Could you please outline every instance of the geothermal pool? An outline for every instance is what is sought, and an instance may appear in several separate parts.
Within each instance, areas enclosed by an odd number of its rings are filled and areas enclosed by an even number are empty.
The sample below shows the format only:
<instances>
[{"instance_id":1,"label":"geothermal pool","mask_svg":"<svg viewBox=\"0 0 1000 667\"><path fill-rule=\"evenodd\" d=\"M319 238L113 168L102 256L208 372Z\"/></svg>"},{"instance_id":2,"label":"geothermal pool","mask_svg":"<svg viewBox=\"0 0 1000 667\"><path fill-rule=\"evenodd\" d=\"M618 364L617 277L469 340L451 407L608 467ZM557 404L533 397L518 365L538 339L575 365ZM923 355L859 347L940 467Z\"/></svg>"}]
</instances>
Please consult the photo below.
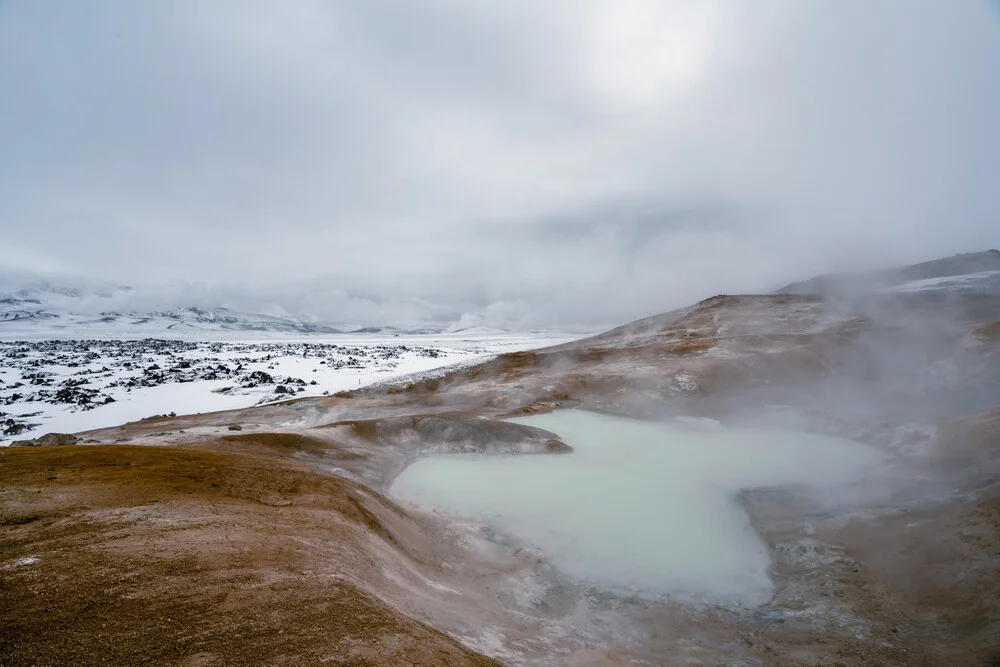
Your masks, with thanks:
<instances>
[{"instance_id":1,"label":"geothermal pool","mask_svg":"<svg viewBox=\"0 0 1000 667\"><path fill-rule=\"evenodd\" d=\"M808 485L832 496L858 481L883 460L882 453L859 443L839 438L799 432L690 426L678 423L655 423L572 410L510 420L554 432L576 450L567 455L495 456L469 454L428 457L409 466L393 483L390 494L407 502L494 524L525 545L538 548L565 574L591 585L700 601L754 605L766 602L772 595L768 551L735 498L740 489L779 485Z\"/></svg>"}]
</instances>

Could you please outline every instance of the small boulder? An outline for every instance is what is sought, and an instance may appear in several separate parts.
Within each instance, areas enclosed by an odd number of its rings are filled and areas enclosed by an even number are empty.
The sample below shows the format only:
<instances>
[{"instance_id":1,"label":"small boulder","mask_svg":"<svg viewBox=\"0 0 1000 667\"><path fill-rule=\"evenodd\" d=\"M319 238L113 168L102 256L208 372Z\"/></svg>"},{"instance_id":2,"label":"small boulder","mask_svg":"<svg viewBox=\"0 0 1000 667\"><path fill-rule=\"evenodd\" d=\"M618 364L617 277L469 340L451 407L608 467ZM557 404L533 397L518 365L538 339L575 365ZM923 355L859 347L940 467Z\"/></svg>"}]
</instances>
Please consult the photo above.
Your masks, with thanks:
<instances>
[{"instance_id":1,"label":"small boulder","mask_svg":"<svg viewBox=\"0 0 1000 667\"><path fill-rule=\"evenodd\" d=\"M228 426L228 430L231 431L242 431L242 427L238 424L232 424Z\"/></svg>"},{"instance_id":2,"label":"small boulder","mask_svg":"<svg viewBox=\"0 0 1000 667\"><path fill-rule=\"evenodd\" d=\"M573 448L561 441L556 439L550 439L546 441L546 451L553 453L565 453L572 452Z\"/></svg>"},{"instance_id":3,"label":"small boulder","mask_svg":"<svg viewBox=\"0 0 1000 667\"><path fill-rule=\"evenodd\" d=\"M48 433L37 438L38 445L45 446L73 445L78 444L79 440L75 435L60 433Z\"/></svg>"}]
</instances>

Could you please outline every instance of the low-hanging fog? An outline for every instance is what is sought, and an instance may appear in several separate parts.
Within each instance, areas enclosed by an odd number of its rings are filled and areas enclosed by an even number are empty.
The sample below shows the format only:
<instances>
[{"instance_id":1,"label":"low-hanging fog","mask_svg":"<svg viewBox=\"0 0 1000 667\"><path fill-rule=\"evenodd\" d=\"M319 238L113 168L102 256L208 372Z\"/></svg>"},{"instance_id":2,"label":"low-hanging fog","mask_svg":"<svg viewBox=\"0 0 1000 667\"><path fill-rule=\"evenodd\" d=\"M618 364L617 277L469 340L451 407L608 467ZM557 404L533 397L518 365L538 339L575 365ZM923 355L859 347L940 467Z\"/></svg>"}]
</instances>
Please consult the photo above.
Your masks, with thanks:
<instances>
[{"instance_id":1,"label":"low-hanging fog","mask_svg":"<svg viewBox=\"0 0 1000 667\"><path fill-rule=\"evenodd\" d=\"M878 3L671 1L504 3L296 0L284 3L180 0L153 6L116 0L91 3L0 1L0 272L10 283L44 277L60 284L131 285L152 305L219 305L364 323L432 320L515 327L612 324L672 308L715 293L763 291L815 273L882 266L993 247L1000 211L995 185L1000 151L1000 22L996 4L982 0L896 0Z\"/></svg>"}]
</instances>

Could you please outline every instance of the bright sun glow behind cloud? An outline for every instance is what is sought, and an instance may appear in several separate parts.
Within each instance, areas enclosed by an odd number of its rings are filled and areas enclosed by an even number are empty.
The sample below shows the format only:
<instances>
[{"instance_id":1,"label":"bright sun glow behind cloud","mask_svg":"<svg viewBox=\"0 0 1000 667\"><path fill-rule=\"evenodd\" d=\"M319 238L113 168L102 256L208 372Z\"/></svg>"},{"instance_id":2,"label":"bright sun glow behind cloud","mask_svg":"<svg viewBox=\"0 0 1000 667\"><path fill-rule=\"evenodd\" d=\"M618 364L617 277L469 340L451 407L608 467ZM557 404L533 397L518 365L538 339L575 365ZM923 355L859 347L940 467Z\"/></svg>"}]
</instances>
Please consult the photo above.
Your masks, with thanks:
<instances>
[{"instance_id":1,"label":"bright sun glow behind cloud","mask_svg":"<svg viewBox=\"0 0 1000 667\"><path fill-rule=\"evenodd\" d=\"M624 110L649 109L682 94L706 75L713 50L719 45L725 8L722 3L711 0L699 3L681 2L658 2L654 0L619 0L611 3L600 2L591 4L586 11L586 71L604 99Z\"/></svg>"}]
</instances>

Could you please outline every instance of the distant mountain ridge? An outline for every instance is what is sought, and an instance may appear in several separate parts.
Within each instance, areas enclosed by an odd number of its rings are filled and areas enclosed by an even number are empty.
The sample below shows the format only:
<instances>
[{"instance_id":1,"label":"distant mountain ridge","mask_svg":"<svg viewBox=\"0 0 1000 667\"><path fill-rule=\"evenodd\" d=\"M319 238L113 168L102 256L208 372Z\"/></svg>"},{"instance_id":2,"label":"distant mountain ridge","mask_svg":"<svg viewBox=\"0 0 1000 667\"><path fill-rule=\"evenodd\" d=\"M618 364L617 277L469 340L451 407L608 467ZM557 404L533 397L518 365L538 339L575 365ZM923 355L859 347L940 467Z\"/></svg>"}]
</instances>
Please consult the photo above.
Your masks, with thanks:
<instances>
[{"instance_id":1,"label":"distant mountain ridge","mask_svg":"<svg viewBox=\"0 0 1000 667\"><path fill-rule=\"evenodd\" d=\"M0 293L0 335L21 332L34 335L50 331L64 335L74 331L81 335L98 334L145 334L222 331L227 332L263 332L289 334L360 334L403 335L440 333L446 327L422 326L413 328L394 326L347 326L318 321L314 318L247 312L223 306L213 307L194 306L135 308L135 289L128 287L104 287L92 289L58 286L40 282L30 287Z\"/></svg>"},{"instance_id":2,"label":"distant mountain ridge","mask_svg":"<svg viewBox=\"0 0 1000 667\"><path fill-rule=\"evenodd\" d=\"M390 336L448 334L474 335L503 334L511 331L475 323L476 317L436 322L420 322L413 324L330 321L307 315L292 315L274 303L218 297L219 302L245 304L268 313L213 304L211 293L194 291L165 297L157 292L147 293L125 286L64 286L37 279L27 285L0 275L0 336L8 339L20 337L96 337L133 336L150 337L218 332L254 332L297 335L357 335ZM1000 300L1000 250L993 249L982 252L966 253L905 266L871 272L828 274L784 285L773 294L843 296L890 293L953 298L957 295L993 302Z\"/></svg>"},{"instance_id":3,"label":"distant mountain ridge","mask_svg":"<svg viewBox=\"0 0 1000 667\"><path fill-rule=\"evenodd\" d=\"M179 328L238 331L260 331L290 333L319 333L336 334L343 333L342 329L287 317L278 317L253 313L245 313L222 307L208 310L197 308L182 308L165 311L137 312L104 311L94 314L78 313L50 308L37 299L22 299L6 296L0 298L0 333L4 323L17 322L23 324L33 322L57 325L61 328L79 327L83 333L97 325L104 328L119 327L125 330L140 329L144 325L169 330Z\"/></svg>"},{"instance_id":4,"label":"distant mountain ridge","mask_svg":"<svg viewBox=\"0 0 1000 667\"><path fill-rule=\"evenodd\" d=\"M119 313L114 311L101 313L101 320L125 318L160 318L166 320L176 320L178 326L208 325L212 328L227 330L288 332L295 333L319 333L340 334L342 330L335 327L294 318L242 312L223 307L208 309L190 307L161 311L155 311L147 313L135 312Z\"/></svg>"},{"instance_id":5,"label":"distant mountain ridge","mask_svg":"<svg viewBox=\"0 0 1000 667\"><path fill-rule=\"evenodd\" d=\"M1000 250L991 249L987 251L961 254L896 268L864 273L827 274L788 284L773 293L778 294L810 294L831 295L894 289L908 291L923 289L942 289L996 293L1000 293ZM937 280L965 276L965 280Z\"/></svg>"}]
</instances>

